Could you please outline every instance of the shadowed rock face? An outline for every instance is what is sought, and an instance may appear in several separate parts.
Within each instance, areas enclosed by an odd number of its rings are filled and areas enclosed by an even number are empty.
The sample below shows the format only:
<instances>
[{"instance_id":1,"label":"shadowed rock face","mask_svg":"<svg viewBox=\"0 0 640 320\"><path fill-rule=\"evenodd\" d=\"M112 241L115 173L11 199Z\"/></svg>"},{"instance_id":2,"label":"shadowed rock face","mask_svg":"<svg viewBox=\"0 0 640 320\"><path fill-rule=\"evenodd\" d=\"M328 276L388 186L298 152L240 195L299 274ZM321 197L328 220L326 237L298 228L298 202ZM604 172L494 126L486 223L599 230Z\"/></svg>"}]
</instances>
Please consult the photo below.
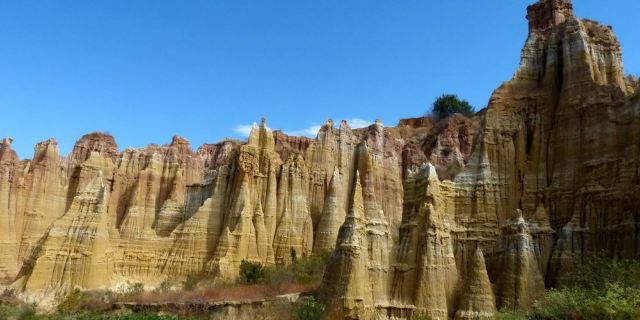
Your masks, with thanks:
<instances>
[{"instance_id":1,"label":"shadowed rock face","mask_svg":"<svg viewBox=\"0 0 640 320\"><path fill-rule=\"evenodd\" d=\"M503 306L526 308L547 286L570 281L570 271L587 256L602 253L614 257L636 258L640 256L638 181L640 122L637 78L624 77L620 47L610 27L574 17L571 3L563 0L542 0L527 9L530 31L516 75L494 92L488 107L470 120L458 115L436 122L428 118L405 119L396 127L386 127L379 121L367 128L351 129L345 121L336 126L330 119L312 140L272 132L264 122L253 127L247 142L229 140L201 146L195 153L186 139L175 136L170 144L118 151L114 137L96 132L81 137L68 157L61 157L54 138L37 144L32 160L20 161L11 148L11 139L4 139L0 147L0 276L18 278L14 284L26 297L50 297L73 288L113 287L125 281L142 282L150 288L169 278L203 273L225 280L236 278L241 260L270 264L290 264L293 250L298 257L333 250L320 293L338 317L359 319L378 318L404 319L423 313L435 318L471 319L490 315Z\"/></svg>"}]
</instances>

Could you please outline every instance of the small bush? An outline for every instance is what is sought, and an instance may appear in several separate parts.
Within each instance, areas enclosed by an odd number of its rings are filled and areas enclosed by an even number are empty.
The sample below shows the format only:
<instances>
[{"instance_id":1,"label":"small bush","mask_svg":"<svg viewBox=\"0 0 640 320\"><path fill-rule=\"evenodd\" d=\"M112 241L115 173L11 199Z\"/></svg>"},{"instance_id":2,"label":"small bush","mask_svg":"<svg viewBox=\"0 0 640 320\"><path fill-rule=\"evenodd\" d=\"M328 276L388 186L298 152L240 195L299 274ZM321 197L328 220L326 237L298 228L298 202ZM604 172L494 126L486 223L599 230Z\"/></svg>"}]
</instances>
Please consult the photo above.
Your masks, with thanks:
<instances>
[{"instance_id":1,"label":"small bush","mask_svg":"<svg viewBox=\"0 0 640 320\"><path fill-rule=\"evenodd\" d=\"M319 320L324 318L326 310L326 306L318 301L314 298L310 297L302 303L297 306L295 313L295 318L298 320Z\"/></svg>"},{"instance_id":2,"label":"small bush","mask_svg":"<svg viewBox=\"0 0 640 320\"><path fill-rule=\"evenodd\" d=\"M258 283L264 276L264 269L261 263L254 263L242 260L240 266L240 277L244 282L252 284Z\"/></svg>"}]
</instances>

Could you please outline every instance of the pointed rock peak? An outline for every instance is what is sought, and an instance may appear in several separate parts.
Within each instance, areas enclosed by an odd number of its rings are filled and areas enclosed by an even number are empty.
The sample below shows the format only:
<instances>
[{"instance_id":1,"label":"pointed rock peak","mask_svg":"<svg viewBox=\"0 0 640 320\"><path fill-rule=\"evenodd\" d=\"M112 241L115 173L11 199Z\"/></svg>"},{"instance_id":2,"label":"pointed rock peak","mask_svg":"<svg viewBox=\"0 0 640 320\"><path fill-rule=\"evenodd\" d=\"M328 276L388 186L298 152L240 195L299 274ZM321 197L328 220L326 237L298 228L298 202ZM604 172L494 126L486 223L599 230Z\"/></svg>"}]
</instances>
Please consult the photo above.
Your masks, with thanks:
<instances>
[{"instance_id":1,"label":"pointed rock peak","mask_svg":"<svg viewBox=\"0 0 640 320\"><path fill-rule=\"evenodd\" d=\"M381 119L380 118L376 118L375 123L376 126L379 127L383 127L383 124Z\"/></svg>"},{"instance_id":2,"label":"pointed rock peak","mask_svg":"<svg viewBox=\"0 0 640 320\"><path fill-rule=\"evenodd\" d=\"M330 184L338 183L340 178L340 172L338 167L336 166L333 171Z\"/></svg>"},{"instance_id":3,"label":"pointed rock peak","mask_svg":"<svg viewBox=\"0 0 640 320\"><path fill-rule=\"evenodd\" d=\"M487 283L489 282L488 279L485 261L483 252L480 246L478 245L473 256L471 260L470 270L472 279L478 280L480 274L484 274L483 278L487 278ZM490 290L490 284L488 289Z\"/></svg>"},{"instance_id":4,"label":"pointed rock peak","mask_svg":"<svg viewBox=\"0 0 640 320\"><path fill-rule=\"evenodd\" d=\"M339 129L342 130L349 130L350 132L351 128L346 120L341 120Z\"/></svg>"},{"instance_id":5,"label":"pointed rock peak","mask_svg":"<svg viewBox=\"0 0 640 320\"><path fill-rule=\"evenodd\" d=\"M543 30L557 26L565 22L569 18L574 16L572 3L568 0L539 0L538 2L527 7L527 18L529 22L529 31L538 30Z\"/></svg>"},{"instance_id":6,"label":"pointed rock peak","mask_svg":"<svg viewBox=\"0 0 640 320\"><path fill-rule=\"evenodd\" d=\"M14 140L10 137L6 137L2 139L2 141L1 145L4 149L4 147L9 147L9 149L11 145L13 141Z\"/></svg>"},{"instance_id":7,"label":"pointed rock peak","mask_svg":"<svg viewBox=\"0 0 640 320\"><path fill-rule=\"evenodd\" d=\"M511 234L530 235L530 225L525 220L523 216L522 210L516 209L513 215L512 214L512 219L506 221L504 228L507 234Z\"/></svg>"},{"instance_id":8,"label":"pointed rock peak","mask_svg":"<svg viewBox=\"0 0 640 320\"><path fill-rule=\"evenodd\" d=\"M328 118L325 123L324 125L320 126L319 130L318 131L318 137L317 135L316 139L321 139L322 134L325 133L329 132L333 132L335 128L334 127L334 123L333 119L329 118Z\"/></svg>"},{"instance_id":9,"label":"pointed rock peak","mask_svg":"<svg viewBox=\"0 0 640 320\"><path fill-rule=\"evenodd\" d=\"M338 193L338 189L340 185L340 174L337 167L335 167L329 184L327 196L337 196L339 192Z\"/></svg>"},{"instance_id":10,"label":"pointed rock peak","mask_svg":"<svg viewBox=\"0 0 640 320\"><path fill-rule=\"evenodd\" d=\"M356 171L356 178L354 186L354 191L352 201L351 209L348 214L358 218L364 218L364 207L363 192L362 187L360 181L360 175L359 171Z\"/></svg>"},{"instance_id":11,"label":"pointed rock peak","mask_svg":"<svg viewBox=\"0 0 640 320\"><path fill-rule=\"evenodd\" d=\"M18 162L20 160L19 159L16 152L11 148L12 139L8 137L7 137L3 139L2 138L2 143L0 145L0 163L14 162Z\"/></svg>"},{"instance_id":12,"label":"pointed rock peak","mask_svg":"<svg viewBox=\"0 0 640 320\"><path fill-rule=\"evenodd\" d=\"M272 131L267 127L266 118L263 117L259 127L255 122L253 125L248 138L248 145L257 146L263 148L275 149L275 142Z\"/></svg>"},{"instance_id":13,"label":"pointed rock peak","mask_svg":"<svg viewBox=\"0 0 640 320\"><path fill-rule=\"evenodd\" d=\"M259 145L260 135L260 129L257 124L257 123L254 122L251 129L248 139L248 144L251 145L255 145L255 146Z\"/></svg>"},{"instance_id":14,"label":"pointed rock peak","mask_svg":"<svg viewBox=\"0 0 640 320\"><path fill-rule=\"evenodd\" d=\"M40 142L36 144L36 149L45 149L51 147L57 147L58 143L56 139L54 138L50 138L48 139Z\"/></svg>"},{"instance_id":15,"label":"pointed rock peak","mask_svg":"<svg viewBox=\"0 0 640 320\"><path fill-rule=\"evenodd\" d=\"M88 194L94 195L99 194L103 194L103 193L105 189L103 173L101 170L96 173L96 175L93 179L84 189L83 193Z\"/></svg>"},{"instance_id":16,"label":"pointed rock peak","mask_svg":"<svg viewBox=\"0 0 640 320\"><path fill-rule=\"evenodd\" d=\"M33 159L35 164L48 158L54 158L59 156L58 148L57 146L58 144L55 138L51 138L47 140L37 143L35 150Z\"/></svg>"},{"instance_id":17,"label":"pointed rock peak","mask_svg":"<svg viewBox=\"0 0 640 320\"><path fill-rule=\"evenodd\" d=\"M476 266L480 265L484 266L485 264L483 252L480 246L477 246L474 254L473 265Z\"/></svg>"},{"instance_id":18,"label":"pointed rock peak","mask_svg":"<svg viewBox=\"0 0 640 320\"><path fill-rule=\"evenodd\" d=\"M170 145L172 147L178 148L177 149L181 152L179 153L191 153L191 146L189 141L185 138L181 137L177 135L172 136L172 141Z\"/></svg>"},{"instance_id":19,"label":"pointed rock peak","mask_svg":"<svg viewBox=\"0 0 640 320\"><path fill-rule=\"evenodd\" d=\"M478 246L470 262L467 278L460 303L456 312L454 319L458 320L467 319L493 319L497 311L495 298L487 272L483 254L481 249Z\"/></svg>"},{"instance_id":20,"label":"pointed rock peak","mask_svg":"<svg viewBox=\"0 0 640 320\"><path fill-rule=\"evenodd\" d=\"M536 208L535 215L534 213L534 218L539 227L544 228L550 228L550 221L544 205L541 201Z\"/></svg>"},{"instance_id":21,"label":"pointed rock peak","mask_svg":"<svg viewBox=\"0 0 640 320\"><path fill-rule=\"evenodd\" d=\"M255 216L264 216L264 214L262 206L261 201L257 201L257 207L255 211Z\"/></svg>"},{"instance_id":22,"label":"pointed rock peak","mask_svg":"<svg viewBox=\"0 0 640 320\"><path fill-rule=\"evenodd\" d=\"M113 136L111 134L103 132L92 132L82 136L79 140L77 140L71 152L70 157L71 160L78 163L82 163L90 157L91 153L96 152L101 156L106 158L110 158L115 161L118 155L118 147Z\"/></svg>"},{"instance_id":23,"label":"pointed rock peak","mask_svg":"<svg viewBox=\"0 0 640 320\"><path fill-rule=\"evenodd\" d=\"M426 178L430 181L439 181L438 175L435 167L430 163L424 163L421 168L420 171L420 175Z\"/></svg>"}]
</instances>

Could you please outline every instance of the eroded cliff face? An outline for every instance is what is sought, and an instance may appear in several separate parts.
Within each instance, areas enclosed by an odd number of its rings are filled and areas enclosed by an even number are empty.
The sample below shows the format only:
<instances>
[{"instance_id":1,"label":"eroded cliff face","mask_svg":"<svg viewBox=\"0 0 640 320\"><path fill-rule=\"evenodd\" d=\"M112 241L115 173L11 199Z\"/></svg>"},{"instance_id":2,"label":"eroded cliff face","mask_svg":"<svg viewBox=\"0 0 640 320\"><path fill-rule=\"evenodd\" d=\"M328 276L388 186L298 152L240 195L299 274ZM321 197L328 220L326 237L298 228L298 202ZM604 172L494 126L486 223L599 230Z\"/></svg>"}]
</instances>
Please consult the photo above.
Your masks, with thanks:
<instances>
[{"instance_id":1,"label":"eroded cliff face","mask_svg":"<svg viewBox=\"0 0 640 320\"><path fill-rule=\"evenodd\" d=\"M1 227L0 272L8 279L17 278L13 286L31 300L42 301L77 288L113 288L124 282L142 282L150 288L167 279L197 274L205 274L226 281L237 278L241 260L270 264L290 264L293 250L298 257L334 250L340 229L354 205L354 191L358 185L358 210L367 221L363 227L367 234L365 249L371 251L363 272L377 284L375 301L386 293L393 241L398 238L402 217L404 155L410 143L419 147L433 129L433 125L415 124L387 128L379 121L367 128L352 130L344 120L337 128L330 119L314 139L287 136L280 132L272 132L264 122L254 126L247 142L231 141L203 145L195 153L186 139L175 136L170 144L119 151L113 136L101 133L87 134L80 139L66 158L59 154L56 141L52 139L37 144L33 159L20 161L11 147L11 139L4 139L0 148L0 211ZM440 161L445 170L450 163L463 167L470 151L463 148L471 138L443 131L437 139L449 141L448 150L462 156ZM431 155L418 147L413 153L422 161ZM472 123L464 117L461 123ZM463 130L473 131L476 125Z\"/></svg>"},{"instance_id":2,"label":"eroded cliff face","mask_svg":"<svg viewBox=\"0 0 640 320\"><path fill-rule=\"evenodd\" d=\"M253 128L247 142L229 140L201 146L195 153L186 139L175 136L170 144L119 151L114 137L97 132L83 136L66 158L60 155L54 138L37 144L32 160L20 161L6 138L0 146L0 276L16 280L13 285L26 297L39 300L64 293L73 288L112 288L125 281L142 282L150 288L167 279L203 273L226 282L237 277L241 260L270 264L290 264L293 251L299 257L333 251L319 294L337 317L357 319L387 318L406 319L421 313L435 318L473 319L490 316L501 307L527 308L546 286L566 283L575 265L593 253L633 259L640 256L638 201L640 114L637 79L624 76L620 47L610 27L574 17L571 3L563 0L542 0L528 8L529 33L515 77L495 90L488 107L471 119L456 115L438 122L428 118L404 119L395 127L385 127L380 120L366 128L353 129L344 121L337 126L329 119L313 140L270 131L264 120Z\"/></svg>"},{"instance_id":3,"label":"eroded cliff face","mask_svg":"<svg viewBox=\"0 0 640 320\"><path fill-rule=\"evenodd\" d=\"M620 46L610 27L574 17L572 3L562 0L542 0L528 8L529 35L522 53L521 64L514 77L494 92L471 145L461 139L452 142L472 148L466 166L449 181L443 181L451 171L416 165L427 156L434 165L452 153L426 152L414 154L420 147L412 142L405 149L403 168L404 193L403 212L398 244L393 247L386 304L368 303L365 298L358 304L344 302L340 307L347 318L408 318L417 314L427 314L435 319L456 318L476 318L492 315L497 308L505 307L526 309L543 293L546 285L560 285L570 280L570 273L577 264L595 254L603 254L615 258L640 258L640 219L636 192L638 188L638 104L636 78L624 76ZM451 144L448 140L433 136L421 141L422 151L427 146ZM405 120L404 125L430 125L426 120ZM456 127L454 121L433 126L449 131ZM449 163L458 163L462 156L452 155ZM338 237L337 247L352 240ZM328 268L327 277L339 269ZM341 257L334 253L332 263ZM336 297L329 296L326 301L336 301Z\"/></svg>"}]
</instances>

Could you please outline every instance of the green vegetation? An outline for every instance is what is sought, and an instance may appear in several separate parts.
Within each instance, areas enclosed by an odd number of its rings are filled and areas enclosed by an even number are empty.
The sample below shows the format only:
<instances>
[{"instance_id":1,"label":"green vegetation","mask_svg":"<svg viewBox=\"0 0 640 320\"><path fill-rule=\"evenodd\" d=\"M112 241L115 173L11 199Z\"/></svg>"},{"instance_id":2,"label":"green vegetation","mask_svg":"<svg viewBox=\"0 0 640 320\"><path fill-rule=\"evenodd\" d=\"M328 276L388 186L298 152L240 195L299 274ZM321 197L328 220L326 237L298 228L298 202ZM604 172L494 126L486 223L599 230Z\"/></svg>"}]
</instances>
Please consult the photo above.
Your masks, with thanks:
<instances>
[{"instance_id":1,"label":"green vegetation","mask_svg":"<svg viewBox=\"0 0 640 320\"><path fill-rule=\"evenodd\" d=\"M543 298L534 303L532 310L528 313L511 310L501 310L497 318L503 320L540 319L558 320L571 319L640 319L640 261L616 261L595 257L587 258L588 262L578 267L574 275L572 285L555 289L550 289Z\"/></svg>"},{"instance_id":2,"label":"green vegetation","mask_svg":"<svg viewBox=\"0 0 640 320\"><path fill-rule=\"evenodd\" d=\"M302 284L319 283L322 279L324 271L329 259L330 253L325 252L309 257L301 258L297 258L294 251L292 251L293 262L288 265L262 266L261 264L242 261L240 267L240 278L243 283L256 284L263 284L275 287L285 284Z\"/></svg>"},{"instance_id":3,"label":"green vegetation","mask_svg":"<svg viewBox=\"0 0 640 320\"><path fill-rule=\"evenodd\" d=\"M458 95L448 94L443 94L442 96L438 97L432 106L432 115L438 119L443 119L448 117L454 114L459 113L467 117L472 117L475 113L472 106L466 100L458 98Z\"/></svg>"},{"instance_id":4,"label":"green vegetation","mask_svg":"<svg viewBox=\"0 0 640 320\"><path fill-rule=\"evenodd\" d=\"M501 310L500 310L496 318L498 320L524 320L528 319L528 315L522 312L520 312L515 310L507 309L503 309Z\"/></svg>"},{"instance_id":5,"label":"green vegetation","mask_svg":"<svg viewBox=\"0 0 640 320\"><path fill-rule=\"evenodd\" d=\"M302 303L297 306L296 311L295 318L298 320L319 320L324 319L326 311L326 306L318 301L314 298L310 297Z\"/></svg>"},{"instance_id":6,"label":"green vegetation","mask_svg":"<svg viewBox=\"0 0 640 320\"><path fill-rule=\"evenodd\" d=\"M324 274L324 271L330 256L330 252L324 252L313 256L302 258L296 258L290 265L279 265L266 267L259 283L265 284L276 287L287 283L304 284L320 283Z\"/></svg>"},{"instance_id":7,"label":"green vegetation","mask_svg":"<svg viewBox=\"0 0 640 320\"><path fill-rule=\"evenodd\" d=\"M420 313L413 315L411 319L414 320L432 320L432 319L428 314L424 313Z\"/></svg>"},{"instance_id":8,"label":"green vegetation","mask_svg":"<svg viewBox=\"0 0 640 320\"><path fill-rule=\"evenodd\" d=\"M544 298L535 303L531 317L537 319L640 319L640 261L614 261L593 257L588 260L589 262L577 268L574 285L570 287L549 290Z\"/></svg>"},{"instance_id":9,"label":"green vegetation","mask_svg":"<svg viewBox=\"0 0 640 320\"><path fill-rule=\"evenodd\" d=\"M242 260L240 266L240 278L243 282L253 284L258 283L258 281L264 277L264 269L261 263L255 263Z\"/></svg>"},{"instance_id":10,"label":"green vegetation","mask_svg":"<svg viewBox=\"0 0 640 320\"><path fill-rule=\"evenodd\" d=\"M202 275L192 275L182 279L167 279L153 290L145 292L143 283L127 282L120 292L105 290L96 290L84 291L76 289L58 298L56 310L51 314L42 314L37 312L34 306L26 304L17 299L13 291L9 290L0 295L0 319L27 320L166 320L192 319L144 312L134 312L122 304L158 304L177 301L198 302L268 298L287 293L310 292L316 290L322 279L326 265L329 259L329 252L309 257L299 257L293 249L291 255L293 262L288 265L265 266L243 260L240 266L240 279L234 283L219 283ZM312 298L302 298L299 304L287 304L271 307L273 312L282 315L283 319L293 318L314 320L326 318L326 306ZM188 315L198 317L203 316L198 308L186 310ZM182 290L171 290L175 287L182 287Z\"/></svg>"}]
</instances>

